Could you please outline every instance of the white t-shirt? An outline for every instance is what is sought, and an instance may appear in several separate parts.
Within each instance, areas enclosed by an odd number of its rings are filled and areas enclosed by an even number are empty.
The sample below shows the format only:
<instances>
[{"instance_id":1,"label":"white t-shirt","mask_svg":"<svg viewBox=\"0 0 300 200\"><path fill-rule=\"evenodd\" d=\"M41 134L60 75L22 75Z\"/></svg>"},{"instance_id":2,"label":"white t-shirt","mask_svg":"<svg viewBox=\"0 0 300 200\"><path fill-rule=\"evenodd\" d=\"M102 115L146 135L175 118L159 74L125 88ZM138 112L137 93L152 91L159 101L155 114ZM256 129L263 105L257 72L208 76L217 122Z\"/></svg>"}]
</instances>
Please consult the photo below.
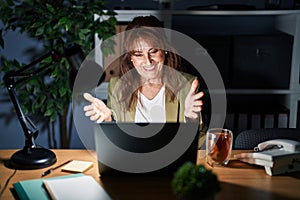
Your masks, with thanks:
<instances>
[{"instance_id":1,"label":"white t-shirt","mask_svg":"<svg viewBox=\"0 0 300 200\"><path fill-rule=\"evenodd\" d=\"M138 99L140 99L137 103L135 117L135 122L166 122L165 100L165 86L163 86L159 92L154 98L150 100L146 97L139 91L138 92Z\"/></svg>"}]
</instances>

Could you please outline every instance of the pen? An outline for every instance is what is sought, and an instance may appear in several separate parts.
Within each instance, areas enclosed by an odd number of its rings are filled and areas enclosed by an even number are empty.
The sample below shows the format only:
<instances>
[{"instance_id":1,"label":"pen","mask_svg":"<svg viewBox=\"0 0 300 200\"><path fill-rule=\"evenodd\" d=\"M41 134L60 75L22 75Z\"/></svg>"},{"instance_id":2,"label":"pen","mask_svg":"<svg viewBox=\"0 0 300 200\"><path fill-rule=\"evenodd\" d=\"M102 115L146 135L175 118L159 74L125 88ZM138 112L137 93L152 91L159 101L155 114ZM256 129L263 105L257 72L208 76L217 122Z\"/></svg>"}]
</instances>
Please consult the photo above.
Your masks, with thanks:
<instances>
[{"instance_id":1,"label":"pen","mask_svg":"<svg viewBox=\"0 0 300 200\"><path fill-rule=\"evenodd\" d=\"M63 166L64 165L65 165L72 161L73 160L69 160L55 167L48 169L47 171L43 172L41 176L43 176L41 177L45 176L49 174L56 169L57 169Z\"/></svg>"}]
</instances>

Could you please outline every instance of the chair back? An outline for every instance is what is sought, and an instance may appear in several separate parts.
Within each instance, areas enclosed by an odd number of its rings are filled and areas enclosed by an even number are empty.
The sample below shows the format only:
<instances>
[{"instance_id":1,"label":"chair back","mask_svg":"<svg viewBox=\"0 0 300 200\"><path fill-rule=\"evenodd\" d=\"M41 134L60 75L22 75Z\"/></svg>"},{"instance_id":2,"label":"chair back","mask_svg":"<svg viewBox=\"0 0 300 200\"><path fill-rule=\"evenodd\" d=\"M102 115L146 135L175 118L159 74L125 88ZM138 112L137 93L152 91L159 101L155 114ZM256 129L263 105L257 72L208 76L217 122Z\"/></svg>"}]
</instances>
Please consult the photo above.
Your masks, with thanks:
<instances>
[{"instance_id":1,"label":"chair back","mask_svg":"<svg viewBox=\"0 0 300 200\"><path fill-rule=\"evenodd\" d=\"M300 142L300 129L292 128L265 128L263 129L252 129L243 131L238 134L235 140L234 147L232 148L237 149L253 149L260 143L268 140L275 139L287 139L296 140Z\"/></svg>"}]
</instances>

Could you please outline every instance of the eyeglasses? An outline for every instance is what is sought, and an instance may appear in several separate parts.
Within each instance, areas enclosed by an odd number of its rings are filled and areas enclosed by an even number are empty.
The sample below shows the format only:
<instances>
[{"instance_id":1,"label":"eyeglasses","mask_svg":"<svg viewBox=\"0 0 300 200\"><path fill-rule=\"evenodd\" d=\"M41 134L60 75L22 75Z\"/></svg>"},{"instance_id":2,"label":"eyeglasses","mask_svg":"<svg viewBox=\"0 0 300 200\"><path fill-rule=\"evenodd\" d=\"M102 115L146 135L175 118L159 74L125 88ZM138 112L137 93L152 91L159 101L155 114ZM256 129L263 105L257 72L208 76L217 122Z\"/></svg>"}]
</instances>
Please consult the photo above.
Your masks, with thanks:
<instances>
[{"instance_id":1,"label":"eyeglasses","mask_svg":"<svg viewBox=\"0 0 300 200\"><path fill-rule=\"evenodd\" d=\"M155 48L151 48L147 50L135 50L131 52L131 55L132 57L137 59L142 58L145 56L151 58L158 57L156 56L161 56L162 50Z\"/></svg>"}]
</instances>

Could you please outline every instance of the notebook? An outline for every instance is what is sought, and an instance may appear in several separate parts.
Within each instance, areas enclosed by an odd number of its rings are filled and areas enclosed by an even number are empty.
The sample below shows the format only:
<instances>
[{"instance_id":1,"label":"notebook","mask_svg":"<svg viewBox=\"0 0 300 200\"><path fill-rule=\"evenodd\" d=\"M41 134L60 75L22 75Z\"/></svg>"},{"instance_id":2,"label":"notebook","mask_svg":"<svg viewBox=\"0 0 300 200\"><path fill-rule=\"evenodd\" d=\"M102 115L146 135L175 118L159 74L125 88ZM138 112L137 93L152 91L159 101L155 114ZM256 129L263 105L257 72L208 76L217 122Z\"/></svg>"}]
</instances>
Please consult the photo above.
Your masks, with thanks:
<instances>
[{"instance_id":1,"label":"notebook","mask_svg":"<svg viewBox=\"0 0 300 200\"><path fill-rule=\"evenodd\" d=\"M198 123L102 123L100 124L95 124L94 129L95 143L98 161L99 172L101 175L108 174L169 174L173 174L174 171L185 162L189 161L195 163L197 159L198 137Z\"/></svg>"},{"instance_id":2,"label":"notebook","mask_svg":"<svg viewBox=\"0 0 300 200\"><path fill-rule=\"evenodd\" d=\"M72 178L80 176L83 176L83 174L70 174L72 175L61 176L49 178L45 178L35 179L25 180L13 183L13 187L18 197L18 199L23 200L33 199L44 200L49 200L49 197L43 186L43 181L46 180L52 180L59 179Z\"/></svg>"},{"instance_id":3,"label":"notebook","mask_svg":"<svg viewBox=\"0 0 300 200\"><path fill-rule=\"evenodd\" d=\"M56 200L81 199L96 200L102 199L100 200L111 200L110 196L106 193L106 192L96 181L92 176L83 175L81 176L73 177L62 179L45 179L43 182L46 189L51 199Z\"/></svg>"}]
</instances>

